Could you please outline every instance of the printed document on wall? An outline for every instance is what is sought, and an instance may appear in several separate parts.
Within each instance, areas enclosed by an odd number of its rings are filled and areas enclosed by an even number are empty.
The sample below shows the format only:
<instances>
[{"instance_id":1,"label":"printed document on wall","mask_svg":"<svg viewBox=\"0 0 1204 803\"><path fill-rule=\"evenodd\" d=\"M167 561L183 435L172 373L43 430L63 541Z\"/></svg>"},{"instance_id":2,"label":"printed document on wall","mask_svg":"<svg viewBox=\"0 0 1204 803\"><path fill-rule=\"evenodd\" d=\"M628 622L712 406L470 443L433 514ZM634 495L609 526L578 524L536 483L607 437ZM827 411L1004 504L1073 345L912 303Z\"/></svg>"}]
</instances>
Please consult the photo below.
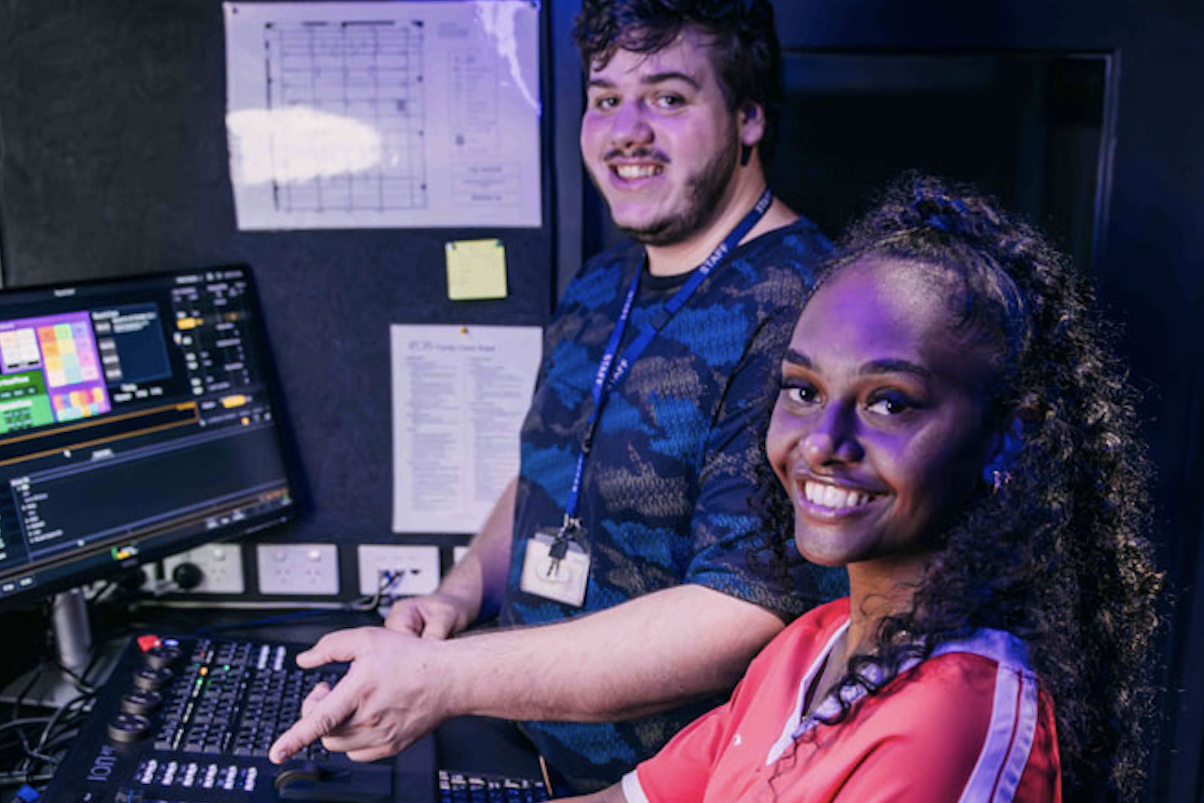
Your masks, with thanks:
<instances>
[{"instance_id":1,"label":"printed document on wall","mask_svg":"<svg viewBox=\"0 0 1204 803\"><path fill-rule=\"evenodd\" d=\"M540 227L541 209L538 4L529 0L463 0L456 2L224 2L227 76L227 137L238 228L246 230L425 227Z\"/></svg>"},{"instance_id":2,"label":"printed document on wall","mask_svg":"<svg viewBox=\"0 0 1204 803\"><path fill-rule=\"evenodd\" d=\"M519 431L531 401L541 353L542 333L539 327L487 326L393 325L391 331L393 442L393 531L400 533L476 533L507 484L519 472Z\"/></svg>"}]
</instances>

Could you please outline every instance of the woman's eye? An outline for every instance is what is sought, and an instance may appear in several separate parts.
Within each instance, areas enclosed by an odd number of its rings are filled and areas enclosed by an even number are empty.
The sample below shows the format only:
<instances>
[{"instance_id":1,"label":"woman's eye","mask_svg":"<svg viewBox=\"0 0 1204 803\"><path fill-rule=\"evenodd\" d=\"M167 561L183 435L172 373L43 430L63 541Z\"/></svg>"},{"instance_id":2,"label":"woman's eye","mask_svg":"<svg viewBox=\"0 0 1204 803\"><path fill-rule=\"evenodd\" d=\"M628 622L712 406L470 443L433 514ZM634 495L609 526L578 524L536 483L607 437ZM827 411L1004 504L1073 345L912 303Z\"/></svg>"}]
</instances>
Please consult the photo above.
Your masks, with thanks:
<instances>
[{"instance_id":1,"label":"woman's eye","mask_svg":"<svg viewBox=\"0 0 1204 803\"><path fill-rule=\"evenodd\" d=\"M806 384L782 384L781 391L787 400L795 404L809 405L815 402L818 395L816 390L813 386Z\"/></svg>"},{"instance_id":2,"label":"woman's eye","mask_svg":"<svg viewBox=\"0 0 1204 803\"><path fill-rule=\"evenodd\" d=\"M868 411L881 415L893 416L898 415L914 407L914 403L905 395L897 392L880 392L872 395L865 406Z\"/></svg>"}]
</instances>

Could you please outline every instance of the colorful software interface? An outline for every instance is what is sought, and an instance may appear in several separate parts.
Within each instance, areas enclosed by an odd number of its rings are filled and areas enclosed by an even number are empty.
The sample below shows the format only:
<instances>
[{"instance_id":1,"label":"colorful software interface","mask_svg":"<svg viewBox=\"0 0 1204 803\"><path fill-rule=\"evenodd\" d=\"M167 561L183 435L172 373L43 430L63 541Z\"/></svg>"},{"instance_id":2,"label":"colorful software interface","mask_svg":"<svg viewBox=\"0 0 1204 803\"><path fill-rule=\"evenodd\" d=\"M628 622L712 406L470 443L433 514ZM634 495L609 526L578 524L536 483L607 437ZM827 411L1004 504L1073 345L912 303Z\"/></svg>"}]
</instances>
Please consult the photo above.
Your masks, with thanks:
<instances>
[{"instance_id":1,"label":"colorful software interface","mask_svg":"<svg viewBox=\"0 0 1204 803\"><path fill-rule=\"evenodd\" d=\"M249 273L240 267L218 270L89 283L73 287L8 290L0 293L0 601L46 584L62 584L139 557L150 548L162 552L252 529L289 516L291 501L265 369L266 355Z\"/></svg>"},{"instance_id":2,"label":"colorful software interface","mask_svg":"<svg viewBox=\"0 0 1204 803\"><path fill-rule=\"evenodd\" d=\"M103 414L111 409L101 368L101 360L91 322L86 314L78 313L13 321L0 325L0 356L4 373L0 380L0 434L15 430Z\"/></svg>"}]
</instances>

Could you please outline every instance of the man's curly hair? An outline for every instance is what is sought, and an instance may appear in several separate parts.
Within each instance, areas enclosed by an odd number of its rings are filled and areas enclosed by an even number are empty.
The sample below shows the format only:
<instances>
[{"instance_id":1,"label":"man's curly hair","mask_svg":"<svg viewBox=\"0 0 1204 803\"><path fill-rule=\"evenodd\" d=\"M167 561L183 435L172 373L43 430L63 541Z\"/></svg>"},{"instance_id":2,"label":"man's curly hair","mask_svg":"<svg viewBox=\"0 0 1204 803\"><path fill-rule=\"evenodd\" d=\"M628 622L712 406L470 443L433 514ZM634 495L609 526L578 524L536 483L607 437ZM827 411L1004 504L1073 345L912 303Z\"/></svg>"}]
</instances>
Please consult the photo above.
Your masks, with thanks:
<instances>
[{"instance_id":1,"label":"man's curly hair","mask_svg":"<svg viewBox=\"0 0 1204 803\"><path fill-rule=\"evenodd\" d=\"M1026 641L1032 665L1054 702L1066 800L1131 800L1137 798L1146 763L1141 731L1152 701L1149 645L1160 623L1155 604L1162 582L1145 535L1150 521L1147 488L1152 469L1137 433L1136 394L1114 353L1086 282L1037 232L970 188L911 173L895 184L849 233L834 252L826 276L863 259L904 261L933 267L959 279L965 291L954 301L963 325L997 347L999 377L992 403L993 425L1004 431L1013 426L1022 436L1005 484L995 491L983 484L955 525L938 540L925 576L916 589L911 609L885 619L876 633L873 653L853 658L836 694L855 688L880 694L909 661L926 658L941 643L982 627L1006 630ZM792 548L792 510L765 461L765 490L760 498L780 559ZM829 725L846 719L857 704L846 704Z\"/></svg>"},{"instance_id":2,"label":"man's curly hair","mask_svg":"<svg viewBox=\"0 0 1204 803\"><path fill-rule=\"evenodd\" d=\"M579 49L586 74L594 67L604 67L618 49L649 55L671 44L686 27L702 31L708 38L720 84L729 108L733 111L746 102L758 103L765 113L765 132L759 147L763 158L768 159L773 150L782 95L780 72L780 46L775 32L773 8L769 0L584 0L571 33Z\"/></svg>"}]
</instances>

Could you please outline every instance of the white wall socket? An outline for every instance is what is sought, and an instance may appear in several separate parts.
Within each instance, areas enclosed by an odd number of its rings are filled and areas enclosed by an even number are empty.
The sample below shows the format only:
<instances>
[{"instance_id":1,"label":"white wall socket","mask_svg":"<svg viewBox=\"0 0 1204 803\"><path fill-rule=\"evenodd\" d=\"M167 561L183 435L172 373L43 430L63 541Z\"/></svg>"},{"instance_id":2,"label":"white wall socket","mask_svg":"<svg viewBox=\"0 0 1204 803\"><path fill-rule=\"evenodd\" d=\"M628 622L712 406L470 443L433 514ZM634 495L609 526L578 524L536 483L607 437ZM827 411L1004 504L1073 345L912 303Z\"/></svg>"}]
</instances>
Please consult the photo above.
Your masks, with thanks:
<instances>
[{"instance_id":1,"label":"white wall socket","mask_svg":"<svg viewBox=\"0 0 1204 803\"><path fill-rule=\"evenodd\" d=\"M214 543L200 546L188 551L167 557L163 562L164 574L169 580L176 566L187 562L195 565L203 572L200 584L191 589L181 590L185 593L242 594L245 590L241 549L238 544Z\"/></svg>"},{"instance_id":2,"label":"white wall socket","mask_svg":"<svg viewBox=\"0 0 1204 803\"><path fill-rule=\"evenodd\" d=\"M378 545L360 544L357 550L360 594L367 596L374 595L379 587L381 574L388 571L401 572L401 576L389 589L389 594L394 596L432 593L437 587L440 579L438 546L422 545Z\"/></svg>"},{"instance_id":3,"label":"white wall socket","mask_svg":"<svg viewBox=\"0 0 1204 803\"><path fill-rule=\"evenodd\" d=\"M261 594L308 596L313 595L337 595L339 591L337 548L332 544L277 543L279 544L257 544L258 573L258 587Z\"/></svg>"}]
</instances>

